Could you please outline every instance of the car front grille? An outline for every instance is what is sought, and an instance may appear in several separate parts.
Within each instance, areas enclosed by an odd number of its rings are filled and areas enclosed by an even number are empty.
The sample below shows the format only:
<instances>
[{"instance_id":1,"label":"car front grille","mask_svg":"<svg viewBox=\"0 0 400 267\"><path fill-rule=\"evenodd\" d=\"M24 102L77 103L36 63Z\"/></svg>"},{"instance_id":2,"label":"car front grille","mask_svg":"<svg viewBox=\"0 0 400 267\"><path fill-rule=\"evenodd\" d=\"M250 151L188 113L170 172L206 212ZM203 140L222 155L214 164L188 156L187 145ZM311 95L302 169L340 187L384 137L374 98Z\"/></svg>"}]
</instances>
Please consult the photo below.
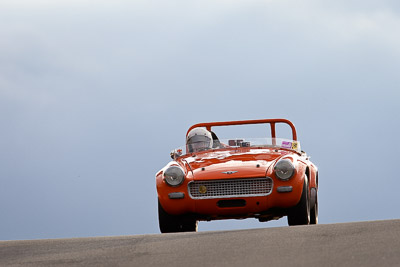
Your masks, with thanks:
<instances>
[{"instance_id":1,"label":"car front grille","mask_svg":"<svg viewBox=\"0 0 400 267\"><path fill-rule=\"evenodd\" d=\"M205 199L220 198L243 197L264 196L269 195L272 191L273 183L272 179L267 177L261 178L252 178L240 179L220 180L198 181L193 181L189 183L188 188L189 194L192 199Z\"/></svg>"}]
</instances>

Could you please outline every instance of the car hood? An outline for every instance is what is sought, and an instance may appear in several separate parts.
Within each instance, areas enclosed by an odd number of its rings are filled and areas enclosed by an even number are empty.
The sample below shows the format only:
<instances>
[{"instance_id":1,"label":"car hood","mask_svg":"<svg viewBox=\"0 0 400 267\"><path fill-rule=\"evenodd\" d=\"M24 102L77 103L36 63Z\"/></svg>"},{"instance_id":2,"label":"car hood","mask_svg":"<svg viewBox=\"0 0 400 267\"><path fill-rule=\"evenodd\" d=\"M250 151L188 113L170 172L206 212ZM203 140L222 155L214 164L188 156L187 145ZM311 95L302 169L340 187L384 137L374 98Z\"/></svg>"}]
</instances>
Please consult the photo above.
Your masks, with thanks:
<instances>
[{"instance_id":1,"label":"car hood","mask_svg":"<svg viewBox=\"0 0 400 267\"><path fill-rule=\"evenodd\" d=\"M246 152L228 151L221 151L205 152L192 156L187 156L180 159L183 164L191 166L187 170L188 172L192 172L194 180L232 179L236 178L255 177L265 177L267 169L276 160L282 156L282 153L267 149L252 149Z\"/></svg>"}]
</instances>

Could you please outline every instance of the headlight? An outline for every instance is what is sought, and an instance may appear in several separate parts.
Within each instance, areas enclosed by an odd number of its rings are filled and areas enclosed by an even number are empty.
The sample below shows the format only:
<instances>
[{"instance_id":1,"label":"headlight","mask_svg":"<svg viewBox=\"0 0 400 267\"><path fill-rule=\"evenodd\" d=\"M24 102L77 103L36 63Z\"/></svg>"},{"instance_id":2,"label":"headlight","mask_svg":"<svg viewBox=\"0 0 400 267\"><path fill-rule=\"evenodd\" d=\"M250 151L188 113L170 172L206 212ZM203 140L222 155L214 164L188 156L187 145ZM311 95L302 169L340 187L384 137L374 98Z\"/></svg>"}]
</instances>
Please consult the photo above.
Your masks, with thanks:
<instances>
[{"instance_id":1,"label":"headlight","mask_svg":"<svg viewBox=\"0 0 400 267\"><path fill-rule=\"evenodd\" d=\"M177 186L183 183L184 179L185 176L183 171L180 167L176 166L170 166L164 173L164 179L167 184L171 186Z\"/></svg>"},{"instance_id":2,"label":"headlight","mask_svg":"<svg viewBox=\"0 0 400 267\"><path fill-rule=\"evenodd\" d=\"M290 179L293 175L295 171L295 168L292 162L288 159L283 159L278 161L274 168L276 176L280 179L282 180L286 180Z\"/></svg>"}]
</instances>

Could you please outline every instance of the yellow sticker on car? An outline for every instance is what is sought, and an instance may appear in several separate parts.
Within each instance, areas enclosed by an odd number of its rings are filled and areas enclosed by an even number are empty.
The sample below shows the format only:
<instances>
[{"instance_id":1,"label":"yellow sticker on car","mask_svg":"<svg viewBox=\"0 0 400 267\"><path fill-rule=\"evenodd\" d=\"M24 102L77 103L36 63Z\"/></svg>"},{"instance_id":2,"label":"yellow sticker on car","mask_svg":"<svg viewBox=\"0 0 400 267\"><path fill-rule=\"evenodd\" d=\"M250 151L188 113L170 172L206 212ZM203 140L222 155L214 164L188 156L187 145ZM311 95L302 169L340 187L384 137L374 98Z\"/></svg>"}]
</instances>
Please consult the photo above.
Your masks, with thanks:
<instances>
[{"instance_id":1,"label":"yellow sticker on car","mask_svg":"<svg viewBox=\"0 0 400 267\"><path fill-rule=\"evenodd\" d=\"M292 149L295 150L299 149L298 148L298 142L294 141L293 141L292 145Z\"/></svg>"},{"instance_id":2,"label":"yellow sticker on car","mask_svg":"<svg viewBox=\"0 0 400 267\"><path fill-rule=\"evenodd\" d=\"M199 191L201 194L205 194L207 191L207 190L206 186L203 185L199 187Z\"/></svg>"}]
</instances>

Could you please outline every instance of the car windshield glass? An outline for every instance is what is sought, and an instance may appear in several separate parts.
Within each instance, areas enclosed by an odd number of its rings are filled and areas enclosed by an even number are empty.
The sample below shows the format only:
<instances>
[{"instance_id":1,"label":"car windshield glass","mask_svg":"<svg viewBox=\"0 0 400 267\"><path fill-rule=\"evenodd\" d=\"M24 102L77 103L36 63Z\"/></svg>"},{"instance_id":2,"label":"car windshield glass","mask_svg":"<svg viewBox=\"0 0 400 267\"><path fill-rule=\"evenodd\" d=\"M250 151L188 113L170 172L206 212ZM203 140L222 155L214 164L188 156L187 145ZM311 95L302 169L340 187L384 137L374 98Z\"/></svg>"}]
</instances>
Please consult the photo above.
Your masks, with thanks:
<instances>
[{"instance_id":1,"label":"car windshield glass","mask_svg":"<svg viewBox=\"0 0 400 267\"><path fill-rule=\"evenodd\" d=\"M189 154L194 152L198 152L212 150L226 149L245 148L279 148L293 150L299 152L301 152L300 142L288 139L278 138L232 138L228 139L214 139L211 147L211 143L196 144L196 146L188 147L185 145L177 148L173 150L177 157L185 154Z\"/></svg>"}]
</instances>

